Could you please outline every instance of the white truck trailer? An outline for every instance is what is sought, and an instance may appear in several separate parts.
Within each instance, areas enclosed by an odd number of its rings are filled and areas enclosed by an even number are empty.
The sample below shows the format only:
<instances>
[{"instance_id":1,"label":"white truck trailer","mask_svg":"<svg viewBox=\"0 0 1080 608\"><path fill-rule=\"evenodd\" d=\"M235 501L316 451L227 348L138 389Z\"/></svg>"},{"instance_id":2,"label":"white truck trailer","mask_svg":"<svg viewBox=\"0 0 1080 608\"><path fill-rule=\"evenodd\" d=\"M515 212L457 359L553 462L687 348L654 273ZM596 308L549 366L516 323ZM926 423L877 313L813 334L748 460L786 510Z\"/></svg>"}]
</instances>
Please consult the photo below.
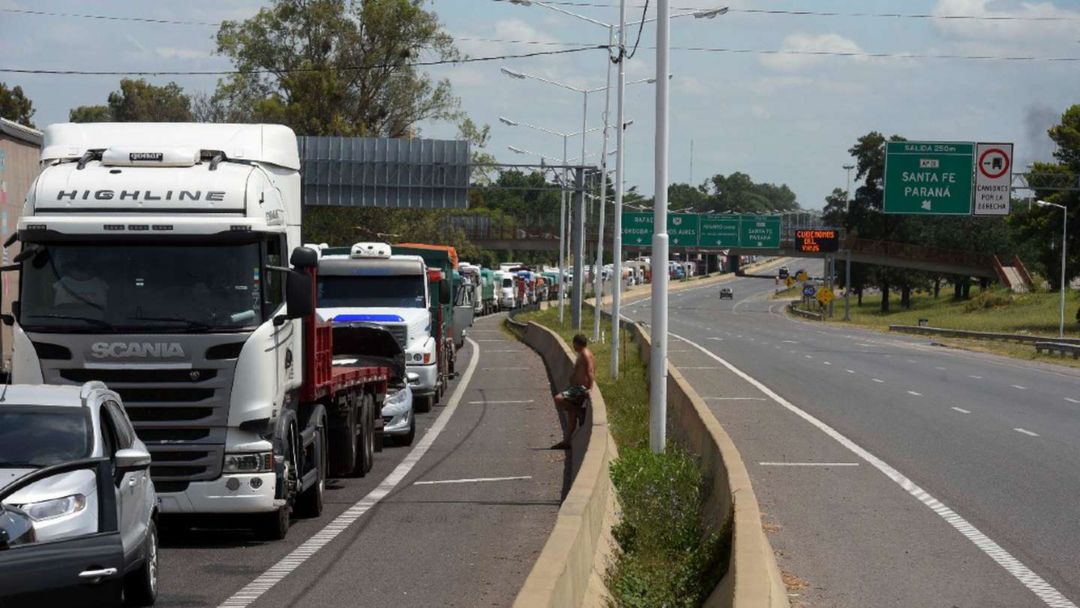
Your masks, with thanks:
<instances>
[{"instance_id":1,"label":"white truck trailer","mask_svg":"<svg viewBox=\"0 0 1080 608\"><path fill-rule=\"evenodd\" d=\"M152 470L163 515L237 516L266 538L282 538L288 530L292 511L312 516L320 512L327 473L364 474L374 459L376 420L388 381L403 361L392 337L377 328L321 325L314 316L317 255L300 246L300 164L295 136L289 128L274 125L130 124L59 124L45 128L41 173L28 193L17 232L4 246L21 242L21 251L7 269L19 271L20 298L3 320L14 327L13 383L77 384L101 379L121 395L138 434L153 454ZM357 357L369 346L386 358ZM344 355L351 364L334 365L334 357Z\"/></svg>"}]
</instances>

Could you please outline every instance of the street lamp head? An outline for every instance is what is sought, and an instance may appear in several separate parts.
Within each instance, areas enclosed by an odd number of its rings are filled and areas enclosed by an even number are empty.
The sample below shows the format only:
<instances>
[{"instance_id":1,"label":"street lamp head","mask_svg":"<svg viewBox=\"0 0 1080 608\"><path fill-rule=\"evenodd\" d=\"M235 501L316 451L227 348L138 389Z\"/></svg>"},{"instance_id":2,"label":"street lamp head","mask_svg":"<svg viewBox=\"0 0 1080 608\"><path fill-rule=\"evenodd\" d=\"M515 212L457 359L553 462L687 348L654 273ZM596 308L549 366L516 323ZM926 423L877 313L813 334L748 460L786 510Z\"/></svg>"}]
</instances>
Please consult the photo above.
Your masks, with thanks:
<instances>
[{"instance_id":1,"label":"street lamp head","mask_svg":"<svg viewBox=\"0 0 1080 608\"><path fill-rule=\"evenodd\" d=\"M843 169L848 170L852 170L856 167L855 166L851 164L846 164L848 165L843 165Z\"/></svg>"},{"instance_id":2,"label":"street lamp head","mask_svg":"<svg viewBox=\"0 0 1080 608\"><path fill-rule=\"evenodd\" d=\"M532 3L531 0L510 0L511 5L512 4L524 6L531 6Z\"/></svg>"},{"instance_id":3,"label":"street lamp head","mask_svg":"<svg viewBox=\"0 0 1080 608\"><path fill-rule=\"evenodd\" d=\"M502 67L501 72L513 78L518 79L526 79L527 77L524 73L518 72L506 67Z\"/></svg>"},{"instance_id":4,"label":"street lamp head","mask_svg":"<svg viewBox=\"0 0 1080 608\"><path fill-rule=\"evenodd\" d=\"M519 126L518 122L513 120L506 117L501 116L497 119L502 123L509 126Z\"/></svg>"},{"instance_id":5,"label":"street lamp head","mask_svg":"<svg viewBox=\"0 0 1080 608\"><path fill-rule=\"evenodd\" d=\"M1055 206L1055 205L1046 201L1040 200L1035 200L1035 203L1039 206L1046 207Z\"/></svg>"},{"instance_id":6,"label":"street lamp head","mask_svg":"<svg viewBox=\"0 0 1080 608\"><path fill-rule=\"evenodd\" d=\"M526 154L528 153L524 150L520 148L510 145L506 147L511 151L518 154Z\"/></svg>"},{"instance_id":7,"label":"street lamp head","mask_svg":"<svg viewBox=\"0 0 1080 608\"><path fill-rule=\"evenodd\" d=\"M623 123L623 128L624 130L628 128L634 124L634 120L632 119Z\"/></svg>"},{"instance_id":8,"label":"street lamp head","mask_svg":"<svg viewBox=\"0 0 1080 608\"><path fill-rule=\"evenodd\" d=\"M698 11L693 13L693 16L697 19L710 19L727 14L729 10L728 6L723 8L707 9Z\"/></svg>"}]
</instances>

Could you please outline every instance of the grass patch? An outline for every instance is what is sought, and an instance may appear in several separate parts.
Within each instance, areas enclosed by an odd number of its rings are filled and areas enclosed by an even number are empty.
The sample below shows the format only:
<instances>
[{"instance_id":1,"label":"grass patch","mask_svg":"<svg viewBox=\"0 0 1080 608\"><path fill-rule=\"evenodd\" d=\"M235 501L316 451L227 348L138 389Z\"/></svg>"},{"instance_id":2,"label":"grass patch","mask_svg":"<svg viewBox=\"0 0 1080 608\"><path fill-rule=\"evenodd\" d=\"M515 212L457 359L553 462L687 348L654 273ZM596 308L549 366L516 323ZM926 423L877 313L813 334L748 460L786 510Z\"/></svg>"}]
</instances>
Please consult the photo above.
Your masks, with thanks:
<instances>
[{"instance_id":1,"label":"grass patch","mask_svg":"<svg viewBox=\"0 0 1080 608\"><path fill-rule=\"evenodd\" d=\"M884 331L891 325L918 325L920 319L926 319L929 326L939 328L1058 337L1060 317L1060 293L1038 292L1017 295L999 287L993 287L985 290L974 288L970 299L958 301L952 299L951 291L942 293L937 299L928 293L913 293L911 309L905 309L900 306L898 294L893 293L891 300L892 310L888 313L880 313L880 294L867 295L860 307L853 296L851 302L851 320L855 324ZM1080 368L1080 361L1067 357L1036 353L1033 345L984 340L941 338L935 337L935 341L948 346L1001 355L1023 360L1046 362ZM1075 317L1077 308L1080 304L1080 293L1074 290L1067 293L1066 304L1066 337L1080 338L1080 326ZM833 322L843 323L843 300L839 297L835 303Z\"/></svg>"},{"instance_id":2,"label":"grass patch","mask_svg":"<svg viewBox=\"0 0 1080 608\"><path fill-rule=\"evenodd\" d=\"M649 448L649 396L646 367L628 332L621 333L620 375L617 381L610 376L610 342L589 345L597 358L597 382L607 406L609 427L621 455L612 465L611 476L622 510L622 520L612 531L618 545L614 562L607 572L606 581L613 606L636 608L663 606L674 608L692 608L702 604L727 570L731 538L729 522L717 531L704 520L705 476L692 454L672 446L662 455L653 454ZM553 330L569 343L575 332L571 327L568 310L563 324L559 324L557 307L549 310L520 315L517 319L523 322L533 321ZM590 308L583 309L582 332L590 336L594 318Z\"/></svg>"}]
</instances>

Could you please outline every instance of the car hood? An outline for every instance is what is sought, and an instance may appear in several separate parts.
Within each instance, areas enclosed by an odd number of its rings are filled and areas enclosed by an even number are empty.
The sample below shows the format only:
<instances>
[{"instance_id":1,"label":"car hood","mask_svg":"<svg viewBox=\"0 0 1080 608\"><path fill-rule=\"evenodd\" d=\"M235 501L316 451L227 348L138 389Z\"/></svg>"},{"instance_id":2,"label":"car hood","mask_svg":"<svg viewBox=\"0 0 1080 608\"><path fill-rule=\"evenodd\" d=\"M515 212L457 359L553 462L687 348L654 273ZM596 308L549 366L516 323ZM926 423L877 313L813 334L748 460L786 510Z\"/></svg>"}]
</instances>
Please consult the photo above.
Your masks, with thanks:
<instances>
[{"instance_id":1,"label":"car hood","mask_svg":"<svg viewBox=\"0 0 1080 608\"><path fill-rule=\"evenodd\" d=\"M94 472L89 470L77 470L46 478L30 485L14 493L4 501L6 504L19 505L68 496L79 493L89 496L96 488ZM19 478L36 469L12 469L0 469L0 488L5 487Z\"/></svg>"}]
</instances>

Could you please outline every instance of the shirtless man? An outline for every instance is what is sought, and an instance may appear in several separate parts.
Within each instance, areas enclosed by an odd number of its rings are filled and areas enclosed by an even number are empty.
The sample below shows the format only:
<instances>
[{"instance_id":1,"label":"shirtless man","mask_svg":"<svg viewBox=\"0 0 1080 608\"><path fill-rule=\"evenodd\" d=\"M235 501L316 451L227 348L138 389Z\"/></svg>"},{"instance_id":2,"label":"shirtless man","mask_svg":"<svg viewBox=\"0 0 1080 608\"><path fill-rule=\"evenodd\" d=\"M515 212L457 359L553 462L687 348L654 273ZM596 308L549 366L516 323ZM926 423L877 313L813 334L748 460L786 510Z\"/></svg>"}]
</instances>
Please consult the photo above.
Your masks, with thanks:
<instances>
[{"instance_id":1,"label":"shirtless man","mask_svg":"<svg viewBox=\"0 0 1080 608\"><path fill-rule=\"evenodd\" d=\"M573 339L573 348L578 355L570 379L570 386L565 390L554 395L554 401L558 410L565 413L568 417L564 440L554 445L552 449L568 449L570 445L570 440L576 428L579 419L584 413L584 405L595 378L595 359L593 354L587 347L587 338L582 334L576 334Z\"/></svg>"}]
</instances>

